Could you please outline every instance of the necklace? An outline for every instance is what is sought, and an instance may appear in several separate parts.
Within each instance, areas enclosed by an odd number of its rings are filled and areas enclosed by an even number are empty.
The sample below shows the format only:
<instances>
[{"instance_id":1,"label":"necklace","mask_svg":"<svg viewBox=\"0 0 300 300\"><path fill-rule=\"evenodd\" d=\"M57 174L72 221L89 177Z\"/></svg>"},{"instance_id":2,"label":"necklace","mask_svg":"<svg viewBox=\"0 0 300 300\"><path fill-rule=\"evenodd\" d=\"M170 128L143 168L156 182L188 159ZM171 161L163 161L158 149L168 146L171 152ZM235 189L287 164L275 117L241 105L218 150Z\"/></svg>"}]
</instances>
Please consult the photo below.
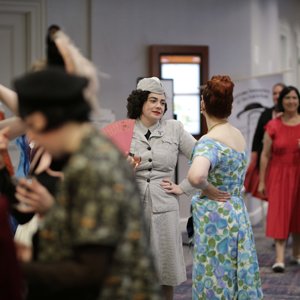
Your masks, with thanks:
<instances>
[{"instance_id":1,"label":"necklace","mask_svg":"<svg viewBox=\"0 0 300 300\"><path fill-rule=\"evenodd\" d=\"M221 125L227 123L227 121L223 121L223 122L216 123L208 129L208 133L209 132L215 127L219 125Z\"/></svg>"}]
</instances>

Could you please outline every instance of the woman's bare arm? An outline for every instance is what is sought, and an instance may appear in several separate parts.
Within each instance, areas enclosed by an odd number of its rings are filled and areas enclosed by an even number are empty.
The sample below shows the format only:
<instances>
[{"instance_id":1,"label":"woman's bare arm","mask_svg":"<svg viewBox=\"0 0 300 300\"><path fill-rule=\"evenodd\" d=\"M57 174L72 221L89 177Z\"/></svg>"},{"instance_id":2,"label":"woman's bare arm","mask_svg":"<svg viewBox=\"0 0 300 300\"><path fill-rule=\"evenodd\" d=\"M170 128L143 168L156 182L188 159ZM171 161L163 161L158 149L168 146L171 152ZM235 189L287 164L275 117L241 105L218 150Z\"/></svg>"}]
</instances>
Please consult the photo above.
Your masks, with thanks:
<instances>
[{"instance_id":1,"label":"woman's bare arm","mask_svg":"<svg viewBox=\"0 0 300 300\"><path fill-rule=\"evenodd\" d=\"M265 195L265 180L266 172L270 157L271 157L271 152L272 140L268 133L266 132L265 131L263 142L263 148L260 159L260 164L259 181L258 192L264 195Z\"/></svg>"},{"instance_id":2,"label":"woman's bare arm","mask_svg":"<svg viewBox=\"0 0 300 300\"><path fill-rule=\"evenodd\" d=\"M22 120L18 117L12 117L4 120L0 121L0 130L6 127L9 127L9 130L6 136L10 140L12 140L17 137L21 135L25 134L25 125Z\"/></svg>"},{"instance_id":3,"label":"woman's bare arm","mask_svg":"<svg viewBox=\"0 0 300 300\"><path fill-rule=\"evenodd\" d=\"M12 90L0 84L0 100L15 114L19 113L18 112L18 103L17 94Z\"/></svg>"}]
</instances>

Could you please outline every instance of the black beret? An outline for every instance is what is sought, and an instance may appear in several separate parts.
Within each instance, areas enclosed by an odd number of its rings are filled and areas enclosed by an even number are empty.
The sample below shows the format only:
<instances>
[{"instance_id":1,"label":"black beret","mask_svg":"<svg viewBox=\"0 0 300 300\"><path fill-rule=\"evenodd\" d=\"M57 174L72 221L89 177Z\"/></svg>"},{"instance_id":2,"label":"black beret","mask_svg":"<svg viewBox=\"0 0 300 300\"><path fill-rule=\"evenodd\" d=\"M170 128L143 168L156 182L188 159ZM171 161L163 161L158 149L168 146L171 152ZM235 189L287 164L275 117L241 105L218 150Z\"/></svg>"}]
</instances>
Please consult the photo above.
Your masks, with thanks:
<instances>
[{"instance_id":1,"label":"black beret","mask_svg":"<svg viewBox=\"0 0 300 300\"><path fill-rule=\"evenodd\" d=\"M83 91L89 82L86 78L68 74L62 68L49 68L44 70L27 74L14 80L14 86L18 96L19 106L19 112L22 118L23 117L32 112L37 111L44 111L50 108L61 108L75 106L83 102L86 102L83 95Z\"/></svg>"}]
</instances>

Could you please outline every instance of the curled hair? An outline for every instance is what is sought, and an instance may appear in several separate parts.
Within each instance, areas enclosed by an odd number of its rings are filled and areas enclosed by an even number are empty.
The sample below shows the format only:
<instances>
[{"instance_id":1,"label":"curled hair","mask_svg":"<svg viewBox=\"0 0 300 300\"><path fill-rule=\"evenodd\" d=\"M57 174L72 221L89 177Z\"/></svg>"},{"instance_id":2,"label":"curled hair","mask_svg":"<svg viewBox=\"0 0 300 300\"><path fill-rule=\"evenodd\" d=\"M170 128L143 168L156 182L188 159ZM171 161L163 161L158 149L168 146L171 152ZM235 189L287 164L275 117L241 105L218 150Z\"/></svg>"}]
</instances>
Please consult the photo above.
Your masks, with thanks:
<instances>
[{"instance_id":1,"label":"curled hair","mask_svg":"<svg viewBox=\"0 0 300 300\"><path fill-rule=\"evenodd\" d=\"M298 109L298 113L300 113L300 96L299 92L297 88L293 86L287 86L285 87L284 87L280 94L278 98L278 104L277 102L278 111L283 112L284 112L283 101L284 97L292 91L296 91L295 92L297 95L299 104Z\"/></svg>"},{"instance_id":2,"label":"curled hair","mask_svg":"<svg viewBox=\"0 0 300 300\"><path fill-rule=\"evenodd\" d=\"M204 88L202 93L206 111L209 115L218 118L226 118L230 116L232 108L234 83L232 82L230 77L225 75L216 75L209 80Z\"/></svg>"},{"instance_id":3,"label":"curled hair","mask_svg":"<svg viewBox=\"0 0 300 300\"><path fill-rule=\"evenodd\" d=\"M148 96L150 93L149 91L135 90L133 90L127 99L127 117L132 119L136 119L140 117L141 116L144 103L147 101Z\"/></svg>"},{"instance_id":4,"label":"curled hair","mask_svg":"<svg viewBox=\"0 0 300 300\"><path fill-rule=\"evenodd\" d=\"M142 114L143 106L146 101L147 101L148 97L151 92L138 89L139 90L133 90L127 99L127 117L133 119L139 119ZM167 111L167 104L166 102L164 113Z\"/></svg>"}]
</instances>

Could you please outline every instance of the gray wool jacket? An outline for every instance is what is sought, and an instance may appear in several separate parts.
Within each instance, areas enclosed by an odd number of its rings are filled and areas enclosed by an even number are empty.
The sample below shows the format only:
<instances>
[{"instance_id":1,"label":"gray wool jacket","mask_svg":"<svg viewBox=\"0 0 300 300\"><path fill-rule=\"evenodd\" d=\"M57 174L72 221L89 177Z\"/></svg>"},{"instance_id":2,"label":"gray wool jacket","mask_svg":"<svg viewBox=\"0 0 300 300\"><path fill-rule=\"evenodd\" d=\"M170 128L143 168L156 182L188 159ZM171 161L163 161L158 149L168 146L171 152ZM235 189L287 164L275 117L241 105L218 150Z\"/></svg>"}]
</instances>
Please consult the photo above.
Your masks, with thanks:
<instances>
[{"instance_id":1,"label":"gray wool jacket","mask_svg":"<svg viewBox=\"0 0 300 300\"><path fill-rule=\"evenodd\" d=\"M182 123L176 120L163 120L149 128L151 135L148 141L145 136L148 130L138 118L135 124L130 150L130 152L141 157L141 162L136 171L136 178L140 191L142 199L149 196L151 197L153 212L163 212L179 210L178 196L173 194L166 193L160 185L163 178L168 177L173 181L179 153L183 153L189 160L196 142L196 140L191 134L184 130ZM185 194L189 195L197 191L191 186L186 178L179 184Z\"/></svg>"}]
</instances>

